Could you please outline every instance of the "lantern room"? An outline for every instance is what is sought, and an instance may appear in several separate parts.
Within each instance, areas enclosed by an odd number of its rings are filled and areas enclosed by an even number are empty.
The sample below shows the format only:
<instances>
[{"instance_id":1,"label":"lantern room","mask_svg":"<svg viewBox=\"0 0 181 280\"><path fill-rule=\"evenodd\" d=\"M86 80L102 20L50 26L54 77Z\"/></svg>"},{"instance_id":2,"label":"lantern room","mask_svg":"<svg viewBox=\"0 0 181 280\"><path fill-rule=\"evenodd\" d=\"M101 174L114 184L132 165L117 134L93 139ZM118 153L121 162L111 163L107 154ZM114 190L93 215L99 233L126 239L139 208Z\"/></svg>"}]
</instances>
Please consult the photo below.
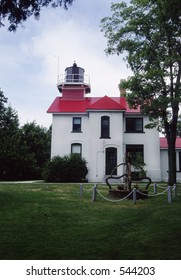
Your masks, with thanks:
<instances>
[{"instance_id":1,"label":"lantern room","mask_svg":"<svg viewBox=\"0 0 181 280\"><path fill-rule=\"evenodd\" d=\"M69 67L66 68L64 74L58 76L58 80L57 85L59 92L62 93L62 97L68 94L65 94L71 91L72 93L71 95L81 91L85 94L90 93L91 89L90 88L90 83L89 76L87 75L85 75L85 70L82 68L77 66L77 65L74 61L73 66Z\"/></svg>"}]
</instances>

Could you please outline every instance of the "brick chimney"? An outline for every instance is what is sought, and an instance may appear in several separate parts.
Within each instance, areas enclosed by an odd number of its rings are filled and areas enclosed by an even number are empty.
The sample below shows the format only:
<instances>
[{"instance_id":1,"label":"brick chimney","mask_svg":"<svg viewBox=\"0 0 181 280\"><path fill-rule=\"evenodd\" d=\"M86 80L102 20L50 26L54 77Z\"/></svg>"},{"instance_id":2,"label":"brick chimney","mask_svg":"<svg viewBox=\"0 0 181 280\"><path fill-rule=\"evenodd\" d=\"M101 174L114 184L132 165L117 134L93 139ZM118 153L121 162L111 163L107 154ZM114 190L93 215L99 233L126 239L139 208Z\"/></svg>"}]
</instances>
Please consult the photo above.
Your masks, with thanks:
<instances>
[{"instance_id":1,"label":"brick chimney","mask_svg":"<svg viewBox=\"0 0 181 280\"><path fill-rule=\"evenodd\" d=\"M122 83L126 82L126 79L120 79L120 82L118 86L120 91L120 97L126 97L126 88L123 87Z\"/></svg>"}]
</instances>

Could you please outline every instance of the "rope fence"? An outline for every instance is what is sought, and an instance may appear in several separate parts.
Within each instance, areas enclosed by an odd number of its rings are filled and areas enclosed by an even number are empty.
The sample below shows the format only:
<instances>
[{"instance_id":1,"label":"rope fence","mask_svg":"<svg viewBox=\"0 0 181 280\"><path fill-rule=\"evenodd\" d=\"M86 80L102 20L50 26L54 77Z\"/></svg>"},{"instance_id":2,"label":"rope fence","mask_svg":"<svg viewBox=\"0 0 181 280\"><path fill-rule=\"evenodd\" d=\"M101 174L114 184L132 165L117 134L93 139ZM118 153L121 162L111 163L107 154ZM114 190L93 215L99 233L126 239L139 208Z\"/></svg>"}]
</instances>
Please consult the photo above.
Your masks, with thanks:
<instances>
[{"instance_id":1,"label":"rope fence","mask_svg":"<svg viewBox=\"0 0 181 280\"><path fill-rule=\"evenodd\" d=\"M86 191L87 192L91 192L93 190L94 186L90 188L84 188L86 187L82 185L84 184L80 184L80 197L84 196L83 195L83 192Z\"/></svg>"},{"instance_id":2,"label":"rope fence","mask_svg":"<svg viewBox=\"0 0 181 280\"><path fill-rule=\"evenodd\" d=\"M82 199L84 191L89 192L93 191L92 192L92 199L93 203L97 198L97 194L105 200L111 202L119 202L123 201L127 199L131 196L133 197L132 199L134 204L136 203L137 197L137 193L147 197L154 197L165 194L167 191L167 195L168 203L171 203L173 198L176 198L177 194L177 185L169 186L166 187L160 186L159 185L155 183L154 186L154 193L152 194L146 194L135 188L126 196L124 198L118 199L111 199L101 194L101 193L98 189L98 188L97 184L94 184L94 186L88 189L83 186L83 184L80 184L80 196ZM158 188L164 189L163 190L163 191L158 193Z\"/></svg>"},{"instance_id":3,"label":"rope fence","mask_svg":"<svg viewBox=\"0 0 181 280\"><path fill-rule=\"evenodd\" d=\"M96 190L99 195L104 199L111 202L119 202L127 199L133 192L133 189L132 192L128 194L128 195L123 198L117 200L113 199L115 200L112 200L102 195L98 190L99 189Z\"/></svg>"}]
</instances>

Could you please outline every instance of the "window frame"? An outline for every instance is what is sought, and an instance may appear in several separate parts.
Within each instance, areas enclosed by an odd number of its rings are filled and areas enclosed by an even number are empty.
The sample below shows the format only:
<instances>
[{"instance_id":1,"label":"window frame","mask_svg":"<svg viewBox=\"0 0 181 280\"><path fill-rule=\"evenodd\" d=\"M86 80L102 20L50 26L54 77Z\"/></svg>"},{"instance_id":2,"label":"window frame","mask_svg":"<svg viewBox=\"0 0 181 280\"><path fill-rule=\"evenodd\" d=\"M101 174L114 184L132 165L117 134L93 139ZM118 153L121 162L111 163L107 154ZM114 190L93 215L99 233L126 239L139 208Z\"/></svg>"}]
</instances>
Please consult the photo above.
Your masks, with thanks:
<instances>
[{"instance_id":1,"label":"window frame","mask_svg":"<svg viewBox=\"0 0 181 280\"><path fill-rule=\"evenodd\" d=\"M72 122L72 132L75 133L79 133L83 131L81 131L82 123L82 118L80 117L73 117ZM78 124L75 123L76 120L80 120L80 123Z\"/></svg>"},{"instance_id":2,"label":"window frame","mask_svg":"<svg viewBox=\"0 0 181 280\"><path fill-rule=\"evenodd\" d=\"M143 118L141 117L126 117L126 133L141 133L145 132L143 130ZM137 129L136 127L137 125L141 127L141 129ZM142 122L139 124L135 122L137 122L140 121ZM129 122L131 123L128 123Z\"/></svg>"},{"instance_id":3,"label":"window frame","mask_svg":"<svg viewBox=\"0 0 181 280\"><path fill-rule=\"evenodd\" d=\"M80 143L74 142L76 143L72 143L71 146L71 154L79 154L82 158L82 144ZM75 147L76 146L80 147L80 153L73 152L73 147Z\"/></svg>"},{"instance_id":4,"label":"window frame","mask_svg":"<svg viewBox=\"0 0 181 280\"><path fill-rule=\"evenodd\" d=\"M178 154L178 164L179 168L178 171L181 172L181 151L179 151Z\"/></svg>"},{"instance_id":5,"label":"window frame","mask_svg":"<svg viewBox=\"0 0 181 280\"><path fill-rule=\"evenodd\" d=\"M143 161L144 163L144 145L142 144L126 144L126 154L128 153L132 154L131 156L133 155L134 158L134 154L139 153L142 155ZM131 150L133 151L130 151Z\"/></svg>"},{"instance_id":6,"label":"window frame","mask_svg":"<svg viewBox=\"0 0 181 280\"><path fill-rule=\"evenodd\" d=\"M110 117L108 116L101 116L101 137L99 137L105 139L109 139L111 138L110 135ZM107 124L104 123L107 122Z\"/></svg>"}]
</instances>

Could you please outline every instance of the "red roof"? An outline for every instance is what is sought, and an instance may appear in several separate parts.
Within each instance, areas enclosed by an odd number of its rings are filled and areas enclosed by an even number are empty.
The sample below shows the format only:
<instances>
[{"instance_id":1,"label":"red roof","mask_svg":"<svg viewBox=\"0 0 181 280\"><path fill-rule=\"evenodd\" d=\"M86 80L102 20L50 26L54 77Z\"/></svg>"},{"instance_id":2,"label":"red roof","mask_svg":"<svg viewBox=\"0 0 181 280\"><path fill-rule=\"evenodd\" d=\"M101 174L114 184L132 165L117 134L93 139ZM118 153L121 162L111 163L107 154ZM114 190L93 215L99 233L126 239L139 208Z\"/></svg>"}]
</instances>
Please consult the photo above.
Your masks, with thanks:
<instances>
[{"instance_id":1,"label":"red roof","mask_svg":"<svg viewBox=\"0 0 181 280\"><path fill-rule=\"evenodd\" d=\"M139 112L138 108L137 110L129 109L129 107L124 97L111 97L105 96L103 97L93 97L89 98L87 97L83 100L69 100L63 99L60 97L55 98L54 102L52 103L47 112L50 113L85 113L89 110L123 110L127 112Z\"/></svg>"},{"instance_id":2,"label":"red roof","mask_svg":"<svg viewBox=\"0 0 181 280\"><path fill-rule=\"evenodd\" d=\"M112 98L107 96L103 96L105 97L100 98L86 109L91 110L125 110L125 99L117 98L119 99L115 100Z\"/></svg>"},{"instance_id":3,"label":"red roof","mask_svg":"<svg viewBox=\"0 0 181 280\"><path fill-rule=\"evenodd\" d=\"M139 105L137 109L131 109L129 106L128 102L126 102L126 113L140 113L140 107Z\"/></svg>"},{"instance_id":4,"label":"red roof","mask_svg":"<svg viewBox=\"0 0 181 280\"><path fill-rule=\"evenodd\" d=\"M88 107L89 101L87 97L85 100L64 100L60 98L62 97L57 97L51 105L48 110L48 113L81 113L85 113L86 111L87 105Z\"/></svg>"},{"instance_id":5,"label":"red roof","mask_svg":"<svg viewBox=\"0 0 181 280\"><path fill-rule=\"evenodd\" d=\"M160 137L160 148L163 149L168 149L167 139L164 137ZM181 149L181 137L177 137L176 139L176 143L175 147L178 149Z\"/></svg>"}]
</instances>

